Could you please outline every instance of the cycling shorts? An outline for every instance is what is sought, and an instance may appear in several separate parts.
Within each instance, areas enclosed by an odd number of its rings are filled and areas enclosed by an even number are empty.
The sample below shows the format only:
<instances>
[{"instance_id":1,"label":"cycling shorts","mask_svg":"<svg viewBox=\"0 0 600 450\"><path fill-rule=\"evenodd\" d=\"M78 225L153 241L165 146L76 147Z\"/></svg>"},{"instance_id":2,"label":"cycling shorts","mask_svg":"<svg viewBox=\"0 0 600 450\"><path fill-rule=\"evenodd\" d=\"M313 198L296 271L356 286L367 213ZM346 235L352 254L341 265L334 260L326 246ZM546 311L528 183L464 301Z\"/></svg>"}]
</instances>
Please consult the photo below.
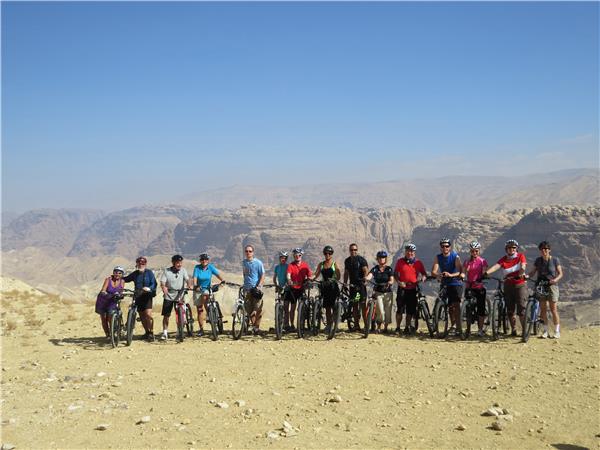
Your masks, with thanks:
<instances>
[{"instance_id":1,"label":"cycling shorts","mask_svg":"<svg viewBox=\"0 0 600 450\"><path fill-rule=\"evenodd\" d=\"M416 289L398 288L397 293L397 312L401 314L405 313L412 316L416 315L417 309L417 293Z\"/></svg>"},{"instance_id":2,"label":"cycling shorts","mask_svg":"<svg viewBox=\"0 0 600 450\"><path fill-rule=\"evenodd\" d=\"M161 311L162 316L168 317L170 316L176 302L167 299L163 299L162 312Z\"/></svg>"},{"instance_id":3,"label":"cycling shorts","mask_svg":"<svg viewBox=\"0 0 600 450\"><path fill-rule=\"evenodd\" d=\"M477 315L481 317L488 315L490 313L486 309L486 288L471 288L466 290L471 290L472 296L476 299L477 305Z\"/></svg>"},{"instance_id":4,"label":"cycling shorts","mask_svg":"<svg viewBox=\"0 0 600 450\"><path fill-rule=\"evenodd\" d=\"M366 301L367 295L366 286L358 286L360 287L351 286L349 290L349 298L351 303L361 302L362 303Z\"/></svg>"},{"instance_id":5,"label":"cycling shorts","mask_svg":"<svg viewBox=\"0 0 600 450\"><path fill-rule=\"evenodd\" d=\"M136 308L138 312L144 311L145 310L152 309L153 305L153 295L151 292L147 292L137 296L135 302Z\"/></svg>"},{"instance_id":6,"label":"cycling shorts","mask_svg":"<svg viewBox=\"0 0 600 450\"><path fill-rule=\"evenodd\" d=\"M455 303L460 303L462 295L462 286L458 285L448 285L450 286L446 286L446 294L448 299L448 303L449 305Z\"/></svg>"}]
</instances>

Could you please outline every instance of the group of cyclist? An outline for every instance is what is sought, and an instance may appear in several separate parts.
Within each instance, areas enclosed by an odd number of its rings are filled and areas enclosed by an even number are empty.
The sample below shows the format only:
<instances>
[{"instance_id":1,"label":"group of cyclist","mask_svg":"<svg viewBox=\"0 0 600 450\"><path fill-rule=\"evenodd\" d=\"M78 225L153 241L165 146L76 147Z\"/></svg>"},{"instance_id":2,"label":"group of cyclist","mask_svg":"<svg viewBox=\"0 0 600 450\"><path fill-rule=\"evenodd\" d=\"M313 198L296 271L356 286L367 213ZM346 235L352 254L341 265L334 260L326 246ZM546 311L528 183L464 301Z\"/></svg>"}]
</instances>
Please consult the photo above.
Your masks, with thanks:
<instances>
[{"instance_id":1,"label":"group of cyclist","mask_svg":"<svg viewBox=\"0 0 600 450\"><path fill-rule=\"evenodd\" d=\"M545 280L550 286L547 294L539 298L544 331L541 337L548 337L548 324L545 319L548 303L555 328L554 337L560 338L560 323L557 307L559 295L558 283L564 274L559 259L551 255L551 246L546 240L539 244L540 255L535 261L532 269L528 274L526 259L515 239L505 242L505 254L491 268L481 254L481 244L475 240L469 244L469 257L463 262L449 239L443 237L440 241L440 253L436 255L429 276L424 265L416 256L417 246L408 242L404 247L404 256L398 259L393 269L387 263L389 255L384 249L376 253L377 264L369 270L367 259L358 254L358 244L350 244L348 257L344 259L343 274L333 256L334 250L329 244L323 248L323 259L313 271L303 259L303 248L292 249L293 260L288 263L289 255L287 251L279 251L279 262L274 268L273 283L284 300L284 331L294 332L294 319L297 302L304 294L309 281L318 281L328 327L332 324L334 303L340 294L340 285L348 288L355 328L349 331L360 331L360 317L366 323L367 283L373 283L373 296L376 300L375 332L390 333L393 316L393 284L397 283L396 302L395 333L401 333L402 317L406 314L404 334L414 333L413 320L417 328L418 284L429 278L436 278L445 289L449 307L450 334L457 333L463 288L468 289L477 300L478 334L483 337L486 318L486 290L483 279L501 269L504 276L504 292L512 335L517 336L516 317L520 319L522 330L525 325L525 306L528 296L526 278L535 276L538 281ZM162 307L163 327L160 340L168 339L169 318L179 295L187 288L194 290L194 302L197 309L198 335L202 336L206 313L206 308L213 276L221 282L225 281L206 253L202 253L191 277L183 267L183 256L177 255L172 256L172 265L163 271L159 281L164 298ZM153 271L146 269L147 261L144 256L136 259L136 270L124 277L124 267L116 266L112 275L106 278L96 302L96 311L101 317L103 330L109 335L107 317L112 305L111 298L123 289L125 283L134 282L135 304L145 331L145 339L154 341L152 310L152 301L158 286ZM246 245L244 249L243 270L243 287L245 306L253 333L259 334L263 308L263 289L265 281L265 271L263 263L255 257L253 245Z\"/></svg>"}]
</instances>

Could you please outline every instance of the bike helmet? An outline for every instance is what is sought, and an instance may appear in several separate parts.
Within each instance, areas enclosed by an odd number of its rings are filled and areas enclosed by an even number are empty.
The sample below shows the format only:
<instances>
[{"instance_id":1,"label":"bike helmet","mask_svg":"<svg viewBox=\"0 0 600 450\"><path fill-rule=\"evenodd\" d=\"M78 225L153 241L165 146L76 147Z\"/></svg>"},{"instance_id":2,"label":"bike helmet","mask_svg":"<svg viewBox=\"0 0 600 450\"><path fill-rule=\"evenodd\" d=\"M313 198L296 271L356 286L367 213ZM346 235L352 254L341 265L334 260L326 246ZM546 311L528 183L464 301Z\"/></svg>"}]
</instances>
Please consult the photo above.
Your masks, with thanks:
<instances>
[{"instance_id":1,"label":"bike helmet","mask_svg":"<svg viewBox=\"0 0 600 450\"><path fill-rule=\"evenodd\" d=\"M451 240L447 238L442 238L439 243L440 246L447 244L447 245L451 245Z\"/></svg>"},{"instance_id":2,"label":"bike helmet","mask_svg":"<svg viewBox=\"0 0 600 450\"><path fill-rule=\"evenodd\" d=\"M384 250L382 250L378 252L377 251L376 258L386 258L388 257L388 253Z\"/></svg>"},{"instance_id":3,"label":"bike helmet","mask_svg":"<svg viewBox=\"0 0 600 450\"><path fill-rule=\"evenodd\" d=\"M551 246L549 242L544 240L545 241L540 242L539 246L538 244L538 249L541 250L545 248L550 249L551 249Z\"/></svg>"},{"instance_id":4,"label":"bike helmet","mask_svg":"<svg viewBox=\"0 0 600 450\"><path fill-rule=\"evenodd\" d=\"M518 248L519 246L519 242L514 239L510 239L506 241L505 246L506 247L510 247L514 246Z\"/></svg>"},{"instance_id":5,"label":"bike helmet","mask_svg":"<svg viewBox=\"0 0 600 450\"><path fill-rule=\"evenodd\" d=\"M407 243L404 247L405 250L414 251L416 251L417 248L415 244L411 243Z\"/></svg>"},{"instance_id":6,"label":"bike helmet","mask_svg":"<svg viewBox=\"0 0 600 450\"><path fill-rule=\"evenodd\" d=\"M181 255L177 254L173 256L172 257L171 259L172 263L183 261L184 258Z\"/></svg>"},{"instance_id":7,"label":"bike helmet","mask_svg":"<svg viewBox=\"0 0 600 450\"><path fill-rule=\"evenodd\" d=\"M121 266L115 266L113 270L113 272L121 272L123 275L125 271L123 267Z\"/></svg>"},{"instance_id":8,"label":"bike helmet","mask_svg":"<svg viewBox=\"0 0 600 450\"><path fill-rule=\"evenodd\" d=\"M147 263L147 259L145 257L141 256L136 259L136 264L145 264Z\"/></svg>"},{"instance_id":9,"label":"bike helmet","mask_svg":"<svg viewBox=\"0 0 600 450\"><path fill-rule=\"evenodd\" d=\"M332 246L328 245L323 248L323 254L327 253L332 254L334 253L334 250Z\"/></svg>"},{"instance_id":10,"label":"bike helmet","mask_svg":"<svg viewBox=\"0 0 600 450\"><path fill-rule=\"evenodd\" d=\"M280 259L282 257L288 258L288 252L286 251L279 251L278 257L279 255Z\"/></svg>"},{"instance_id":11,"label":"bike helmet","mask_svg":"<svg viewBox=\"0 0 600 450\"><path fill-rule=\"evenodd\" d=\"M203 253L199 255L199 259L200 261L205 260L209 260L210 258L210 257L207 253Z\"/></svg>"},{"instance_id":12,"label":"bike helmet","mask_svg":"<svg viewBox=\"0 0 600 450\"><path fill-rule=\"evenodd\" d=\"M298 254L302 255L304 254L304 250L301 248L294 248L293 251L294 254Z\"/></svg>"},{"instance_id":13,"label":"bike helmet","mask_svg":"<svg viewBox=\"0 0 600 450\"><path fill-rule=\"evenodd\" d=\"M475 249L479 250L481 248L481 244L477 241L472 241L469 245L470 249Z\"/></svg>"}]
</instances>

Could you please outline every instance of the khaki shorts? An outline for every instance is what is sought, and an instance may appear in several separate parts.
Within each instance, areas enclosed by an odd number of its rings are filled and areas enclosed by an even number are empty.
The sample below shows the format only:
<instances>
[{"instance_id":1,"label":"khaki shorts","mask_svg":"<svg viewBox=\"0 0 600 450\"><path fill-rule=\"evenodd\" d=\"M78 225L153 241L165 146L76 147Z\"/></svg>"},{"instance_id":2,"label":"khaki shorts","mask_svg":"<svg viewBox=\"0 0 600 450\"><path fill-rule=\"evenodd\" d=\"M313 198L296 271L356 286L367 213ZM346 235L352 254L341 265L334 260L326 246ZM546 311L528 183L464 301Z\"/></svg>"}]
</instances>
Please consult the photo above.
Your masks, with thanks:
<instances>
[{"instance_id":1,"label":"khaki shorts","mask_svg":"<svg viewBox=\"0 0 600 450\"><path fill-rule=\"evenodd\" d=\"M252 315L252 313L256 313L257 316L262 316L263 300L261 299L257 299L252 296L250 292L246 292L245 297L245 308L248 315Z\"/></svg>"},{"instance_id":2,"label":"khaki shorts","mask_svg":"<svg viewBox=\"0 0 600 450\"><path fill-rule=\"evenodd\" d=\"M193 296L193 302L196 307L203 306L204 306L206 302L201 300L204 295L208 296L210 292L206 289L204 289L200 291L194 291Z\"/></svg>"},{"instance_id":3,"label":"khaki shorts","mask_svg":"<svg viewBox=\"0 0 600 450\"><path fill-rule=\"evenodd\" d=\"M516 309L518 315L523 317L525 307L528 297L527 285L525 283L517 284L506 282L504 285L504 292L508 315L510 316L514 315Z\"/></svg>"},{"instance_id":4,"label":"khaki shorts","mask_svg":"<svg viewBox=\"0 0 600 450\"><path fill-rule=\"evenodd\" d=\"M556 303L558 302L559 298L559 289L557 285L550 285L549 288L549 294L545 296L540 296L539 300L542 301L550 301Z\"/></svg>"}]
</instances>

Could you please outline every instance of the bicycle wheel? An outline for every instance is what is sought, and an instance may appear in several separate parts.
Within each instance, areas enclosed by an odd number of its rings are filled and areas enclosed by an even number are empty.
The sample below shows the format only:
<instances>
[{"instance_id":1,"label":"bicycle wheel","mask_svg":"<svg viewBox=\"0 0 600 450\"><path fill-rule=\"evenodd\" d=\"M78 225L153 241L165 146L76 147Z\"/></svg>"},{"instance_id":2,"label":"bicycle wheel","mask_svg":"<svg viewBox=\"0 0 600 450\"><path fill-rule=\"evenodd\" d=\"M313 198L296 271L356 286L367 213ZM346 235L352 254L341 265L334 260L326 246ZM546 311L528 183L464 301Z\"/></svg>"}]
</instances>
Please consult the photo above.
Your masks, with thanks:
<instances>
[{"instance_id":1,"label":"bicycle wheel","mask_svg":"<svg viewBox=\"0 0 600 450\"><path fill-rule=\"evenodd\" d=\"M283 331L284 314L283 307L281 301L276 301L275 306L274 319L275 317L275 332L277 341L282 339Z\"/></svg>"},{"instance_id":2,"label":"bicycle wheel","mask_svg":"<svg viewBox=\"0 0 600 450\"><path fill-rule=\"evenodd\" d=\"M121 334L121 327L122 327L120 314L116 311L113 311L110 316L110 332L111 344L113 348L117 347L119 345Z\"/></svg>"},{"instance_id":3,"label":"bicycle wheel","mask_svg":"<svg viewBox=\"0 0 600 450\"><path fill-rule=\"evenodd\" d=\"M425 321L428 331L429 335L433 338L435 333L433 322L433 318L432 318L430 310L426 300L419 300L419 306L422 319Z\"/></svg>"},{"instance_id":4,"label":"bicycle wheel","mask_svg":"<svg viewBox=\"0 0 600 450\"><path fill-rule=\"evenodd\" d=\"M471 300L464 300L460 308L459 325L459 329L460 335L463 340L467 339L470 335L471 326L472 320L471 314L472 306Z\"/></svg>"},{"instance_id":5,"label":"bicycle wheel","mask_svg":"<svg viewBox=\"0 0 600 450\"><path fill-rule=\"evenodd\" d=\"M135 308L130 308L128 311L127 321L126 336L126 342L127 346L130 346L133 338L133 333L135 326L137 312Z\"/></svg>"},{"instance_id":6,"label":"bicycle wheel","mask_svg":"<svg viewBox=\"0 0 600 450\"><path fill-rule=\"evenodd\" d=\"M211 328L211 339L215 342L218 338L218 314L217 310L213 304L209 304L207 314L208 318Z\"/></svg>"},{"instance_id":7,"label":"bicycle wheel","mask_svg":"<svg viewBox=\"0 0 600 450\"><path fill-rule=\"evenodd\" d=\"M483 332L486 333L491 323L491 315L492 307L490 299L486 299L486 305L485 318L483 326Z\"/></svg>"},{"instance_id":8,"label":"bicycle wheel","mask_svg":"<svg viewBox=\"0 0 600 450\"><path fill-rule=\"evenodd\" d=\"M194 324L191 308L189 304L186 304L185 316L186 324L186 329L188 337L192 337L193 335L193 322Z\"/></svg>"},{"instance_id":9,"label":"bicycle wheel","mask_svg":"<svg viewBox=\"0 0 600 450\"><path fill-rule=\"evenodd\" d=\"M536 304L535 300L529 300L526 305L525 314L525 328L523 329L522 342L526 343L530 336L534 326L535 322L537 319L536 308Z\"/></svg>"},{"instance_id":10,"label":"bicycle wheel","mask_svg":"<svg viewBox=\"0 0 600 450\"><path fill-rule=\"evenodd\" d=\"M491 308L490 315L490 319L492 330L492 336L493 340L497 340L499 338L499 334L501 326L500 309L499 305L499 301L494 300Z\"/></svg>"},{"instance_id":11,"label":"bicycle wheel","mask_svg":"<svg viewBox=\"0 0 600 450\"><path fill-rule=\"evenodd\" d=\"M448 308L446 304L442 301L438 299L434 307L434 328L435 334L438 339L442 339L446 337L448 332Z\"/></svg>"},{"instance_id":12,"label":"bicycle wheel","mask_svg":"<svg viewBox=\"0 0 600 450\"><path fill-rule=\"evenodd\" d=\"M233 315L232 324L232 336L234 340L239 340L242 336L244 332L245 318L245 313L243 305L238 305L235 310Z\"/></svg>"},{"instance_id":13,"label":"bicycle wheel","mask_svg":"<svg viewBox=\"0 0 600 450\"><path fill-rule=\"evenodd\" d=\"M320 298L316 298L314 302L314 306L313 307L311 324L312 326L313 335L317 336L320 332L322 321L322 301Z\"/></svg>"},{"instance_id":14,"label":"bicycle wheel","mask_svg":"<svg viewBox=\"0 0 600 450\"><path fill-rule=\"evenodd\" d=\"M177 333L177 339L179 342L183 342L184 338L184 333L185 315L184 308L180 306L176 306L176 311Z\"/></svg>"},{"instance_id":15,"label":"bicycle wheel","mask_svg":"<svg viewBox=\"0 0 600 450\"><path fill-rule=\"evenodd\" d=\"M367 338L371 330L371 326L372 322L375 303L372 299L368 301L367 305L367 309L363 333L363 338Z\"/></svg>"},{"instance_id":16,"label":"bicycle wheel","mask_svg":"<svg viewBox=\"0 0 600 450\"><path fill-rule=\"evenodd\" d=\"M501 329L503 334L507 335L509 331L509 320L506 305L507 304L503 302L500 306L499 313Z\"/></svg>"},{"instance_id":17,"label":"bicycle wheel","mask_svg":"<svg viewBox=\"0 0 600 450\"><path fill-rule=\"evenodd\" d=\"M327 338L329 340L333 339L338 329L339 325L341 321L342 313L342 306L337 300L334 305L332 317L332 324L330 324L329 331Z\"/></svg>"},{"instance_id":18,"label":"bicycle wheel","mask_svg":"<svg viewBox=\"0 0 600 450\"><path fill-rule=\"evenodd\" d=\"M223 325L223 318L221 310L218 302L215 301L216 308L217 312L218 319L217 323L218 329L219 334L223 334L224 330Z\"/></svg>"},{"instance_id":19,"label":"bicycle wheel","mask_svg":"<svg viewBox=\"0 0 600 450\"><path fill-rule=\"evenodd\" d=\"M308 320L308 315L307 306L302 298L298 303L297 318L297 332L298 338L303 338L305 335L305 326Z\"/></svg>"}]
</instances>

